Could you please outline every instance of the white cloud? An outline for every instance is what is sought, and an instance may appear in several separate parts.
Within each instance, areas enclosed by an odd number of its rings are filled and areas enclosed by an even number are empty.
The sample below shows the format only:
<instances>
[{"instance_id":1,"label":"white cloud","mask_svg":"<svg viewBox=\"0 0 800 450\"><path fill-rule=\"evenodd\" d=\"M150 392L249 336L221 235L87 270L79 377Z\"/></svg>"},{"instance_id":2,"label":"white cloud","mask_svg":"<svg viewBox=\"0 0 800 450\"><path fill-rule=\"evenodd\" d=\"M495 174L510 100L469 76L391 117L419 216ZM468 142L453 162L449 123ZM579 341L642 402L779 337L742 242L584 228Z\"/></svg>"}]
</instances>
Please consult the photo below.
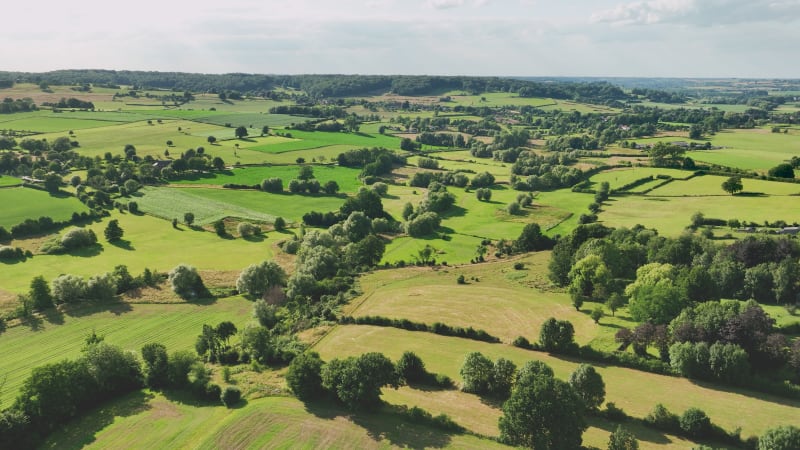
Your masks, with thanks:
<instances>
[{"instance_id":1,"label":"white cloud","mask_svg":"<svg viewBox=\"0 0 800 450\"><path fill-rule=\"evenodd\" d=\"M619 4L614 7L596 12L591 17L591 21L597 23L603 22L621 25L642 25L662 23L671 23L701 26L719 25L773 21L789 22L800 19L800 0L645 0Z\"/></svg>"}]
</instances>

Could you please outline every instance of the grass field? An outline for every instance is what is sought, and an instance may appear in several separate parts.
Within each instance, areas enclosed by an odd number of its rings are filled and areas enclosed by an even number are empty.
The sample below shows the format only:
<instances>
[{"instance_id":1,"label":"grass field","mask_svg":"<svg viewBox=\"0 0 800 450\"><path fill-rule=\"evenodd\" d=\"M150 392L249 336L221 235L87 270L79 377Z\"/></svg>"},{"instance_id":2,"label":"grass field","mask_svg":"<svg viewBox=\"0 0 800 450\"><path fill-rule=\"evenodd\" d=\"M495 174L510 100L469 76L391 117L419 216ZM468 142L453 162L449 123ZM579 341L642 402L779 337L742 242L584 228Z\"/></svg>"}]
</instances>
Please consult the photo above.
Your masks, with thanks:
<instances>
[{"instance_id":1,"label":"grass field","mask_svg":"<svg viewBox=\"0 0 800 450\"><path fill-rule=\"evenodd\" d=\"M197 184L220 185L228 183L249 185L260 184L263 179L274 177L281 178L284 183L284 188L287 188L289 181L298 177L299 165L285 165L279 166L236 168L231 171L220 173L203 174L195 178L176 181L172 184ZM337 182L341 192L356 192L362 184L358 177L362 170L331 165L312 165L315 177L322 185L332 180Z\"/></svg>"},{"instance_id":2,"label":"grass field","mask_svg":"<svg viewBox=\"0 0 800 450\"><path fill-rule=\"evenodd\" d=\"M2 214L0 214L0 225L8 229L12 226L20 223L29 218L35 220L43 216L49 216L55 221L69 220L73 212L79 212L88 211L87 207L75 198L66 196L62 197L55 197L46 192L34 189L20 187L18 188L8 188L0 190L0 205L2 205ZM1 177L0 186L7 180L11 182L19 179L8 177Z\"/></svg>"},{"instance_id":3,"label":"grass field","mask_svg":"<svg viewBox=\"0 0 800 450\"><path fill-rule=\"evenodd\" d=\"M731 197L720 187L729 177L706 175L695 177L689 180L677 180L651 191L648 195L653 196L720 196ZM742 181L743 189L741 196L760 194L771 196L793 196L800 195L800 184L777 182L755 179L744 178Z\"/></svg>"},{"instance_id":4,"label":"grass field","mask_svg":"<svg viewBox=\"0 0 800 450\"><path fill-rule=\"evenodd\" d=\"M179 304L136 304L118 303L102 306L88 306L63 315L53 311L43 320L31 325L22 325L11 328L0 334L0 347L17 349L21 351L5 352L0 361L0 373L8 377L3 393L2 405L12 401L18 389L34 367L79 356L86 336L93 331L100 335L104 335L107 342L138 353L141 347L148 342L160 342L170 350L193 350L196 337L200 332L204 323L215 325L222 321L231 320L239 327L244 326L251 316L252 302L239 297L218 300L211 305Z\"/></svg>"},{"instance_id":5,"label":"grass field","mask_svg":"<svg viewBox=\"0 0 800 450\"><path fill-rule=\"evenodd\" d=\"M480 328L508 343L521 335L533 340L537 337L542 323L549 317L570 320L576 329L576 341L584 345L596 337L599 327L586 315L576 311L566 294L541 291L535 287L548 283L544 277L550 252L539 252L518 261L525 262L525 270L514 270L511 262L486 263L433 270L429 268L410 268L386 271L377 271L360 279L363 294L352 302L346 312L355 316L375 315L429 323L437 321L453 326ZM456 278L463 274L469 283L458 286Z\"/></svg>"},{"instance_id":6,"label":"grass field","mask_svg":"<svg viewBox=\"0 0 800 450\"><path fill-rule=\"evenodd\" d=\"M678 235L691 223L691 216L699 211L710 218L747 220L762 224L765 220L773 221L784 220L789 224L800 220L798 209L800 205L800 197L788 196L749 197L723 196L691 197L677 197L637 196L615 197L609 200L603 207L598 219L607 226L616 227L630 227L636 224L641 224L648 228L654 228L666 235Z\"/></svg>"},{"instance_id":7,"label":"grass field","mask_svg":"<svg viewBox=\"0 0 800 450\"><path fill-rule=\"evenodd\" d=\"M600 183L605 182L609 182L611 190L618 189L625 185L636 181L643 178L651 176L655 178L659 175L669 176L678 179L685 178L693 174L693 172L674 169L643 167L631 167L633 168L617 169L600 172L589 179L595 189L599 188ZM640 189L635 188L630 192L637 192L644 186L639 186ZM656 183L661 181L654 180Z\"/></svg>"},{"instance_id":8,"label":"grass field","mask_svg":"<svg viewBox=\"0 0 800 450\"><path fill-rule=\"evenodd\" d=\"M442 448L479 449L509 448L490 440L469 435L450 434L405 422L388 407L377 413L348 413L337 407L328 405L307 406L292 397L268 397L249 401L242 406L230 409L220 406L208 406L198 407L182 402L180 398L168 398L145 391L131 394L70 425L68 430L55 433L42 448L64 450L84 448L94 449L143 448L202 449L287 448L321 449L340 448L376 449L393 448Z\"/></svg>"},{"instance_id":9,"label":"grass field","mask_svg":"<svg viewBox=\"0 0 800 450\"><path fill-rule=\"evenodd\" d=\"M323 195L274 194L257 191L241 191L218 188L182 188L146 187L141 190L143 195L136 198L141 211L170 220L176 217L181 220L185 212L195 213L195 220L198 225L205 225L226 217L233 217L251 220L271 222L279 216L290 222L299 222L304 214L312 210L324 212L337 210L344 201L343 197Z\"/></svg>"},{"instance_id":10,"label":"grass field","mask_svg":"<svg viewBox=\"0 0 800 450\"><path fill-rule=\"evenodd\" d=\"M767 429L778 425L795 423L800 401L781 399L777 397L698 383L682 378L664 376L628 369L608 366L596 368L606 383L606 400L614 403L632 416L643 417L659 402L678 414L693 406L701 407L714 422L729 430L741 425L743 435L759 434ZM477 351L495 360L499 357L510 359L519 366L530 360L538 359L551 366L559 378L566 379L577 366L576 362L539 352L531 352L503 344L492 344L419 332L412 332L391 328L352 325L354 326L338 326L315 345L314 349L326 360L360 354L371 351L378 351L395 360L405 351L413 351L421 357L430 371L445 374L460 382L459 370L467 353ZM427 408L426 403L420 402L419 407Z\"/></svg>"},{"instance_id":11,"label":"grass field","mask_svg":"<svg viewBox=\"0 0 800 450\"><path fill-rule=\"evenodd\" d=\"M124 231L123 241L117 245L111 244L102 239L106 221L95 223L89 226L100 238L100 243L94 247L63 255L37 255L23 262L11 264L0 263L0 289L12 292L27 291L31 278L41 274L48 280L65 273L88 276L111 271L117 264L126 264L132 274L137 274L148 268L166 272L181 263L191 264L202 270L240 270L248 265L272 257L273 245L278 240L285 239L287 235L273 232L266 233L263 240L223 239L212 232L191 230L182 224L175 230L169 222L150 216L113 213L111 218L116 218ZM14 241L13 245L25 247L29 244L25 241ZM38 250L35 240L33 250Z\"/></svg>"},{"instance_id":12,"label":"grass field","mask_svg":"<svg viewBox=\"0 0 800 450\"><path fill-rule=\"evenodd\" d=\"M399 149L400 139L392 136L376 134L362 133L351 133L307 132L296 130L290 130L293 141L273 144L267 143L266 144L242 145L242 147L269 153L279 153L338 145L348 145L358 147L383 147L391 149Z\"/></svg>"},{"instance_id":13,"label":"grass field","mask_svg":"<svg viewBox=\"0 0 800 450\"><path fill-rule=\"evenodd\" d=\"M22 180L21 179L9 176L0 176L0 187L7 187L18 186L22 184Z\"/></svg>"}]
</instances>

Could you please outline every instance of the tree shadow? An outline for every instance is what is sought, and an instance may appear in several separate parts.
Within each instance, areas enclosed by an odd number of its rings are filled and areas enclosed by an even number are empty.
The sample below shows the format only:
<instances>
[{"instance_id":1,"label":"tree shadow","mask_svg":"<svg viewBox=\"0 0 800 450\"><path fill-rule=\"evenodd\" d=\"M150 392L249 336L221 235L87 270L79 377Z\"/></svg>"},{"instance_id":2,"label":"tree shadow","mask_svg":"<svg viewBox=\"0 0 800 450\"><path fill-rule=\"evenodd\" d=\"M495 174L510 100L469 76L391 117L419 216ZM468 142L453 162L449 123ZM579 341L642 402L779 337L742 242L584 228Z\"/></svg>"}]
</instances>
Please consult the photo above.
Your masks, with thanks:
<instances>
[{"instance_id":1,"label":"tree shadow","mask_svg":"<svg viewBox=\"0 0 800 450\"><path fill-rule=\"evenodd\" d=\"M627 421L621 424L621 425L635 436L637 440L644 441L659 445L665 445L673 442L668 436L657 430L645 426L634 421ZM589 425L609 432L614 432L619 424L605 419L594 416L589 416L585 418Z\"/></svg>"},{"instance_id":2,"label":"tree shadow","mask_svg":"<svg viewBox=\"0 0 800 450\"><path fill-rule=\"evenodd\" d=\"M462 217L466 215L467 211L465 208L456 205L452 205L448 210L441 214L441 217L444 219L456 217Z\"/></svg>"},{"instance_id":3,"label":"tree shadow","mask_svg":"<svg viewBox=\"0 0 800 450\"><path fill-rule=\"evenodd\" d=\"M36 316L32 315L27 317L20 319L20 323L28 327L33 331L40 331L44 322L41 317Z\"/></svg>"},{"instance_id":4,"label":"tree shadow","mask_svg":"<svg viewBox=\"0 0 800 450\"><path fill-rule=\"evenodd\" d=\"M41 315L48 323L56 325L60 325L64 323L64 314L56 308L51 308L41 313Z\"/></svg>"},{"instance_id":5,"label":"tree shadow","mask_svg":"<svg viewBox=\"0 0 800 450\"><path fill-rule=\"evenodd\" d=\"M109 312L118 316L129 312L133 310L132 306L128 303L124 302L114 302L112 303L94 303L87 305L79 305L73 308L65 308L64 314L75 318L88 316L102 312Z\"/></svg>"},{"instance_id":6,"label":"tree shadow","mask_svg":"<svg viewBox=\"0 0 800 450\"><path fill-rule=\"evenodd\" d=\"M122 239L117 239L119 240L111 241L110 244L121 249L130 251L135 250L135 247L133 247L130 241Z\"/></svg>"},{"instance_id":7,"label":"tree shadow","mask_svg":"<svg viewBox=\"0 0 800 450\"><path fill-rule=\"evenodd\" d=\"M244 236L243 239L249 242L262 242L265 240L265 236L262 234L252 234L254 235Z\"/></svg>"},{"instance_id":8,"label":"tree shadow","mask_svg":"<svg viewBox=\"0 0 800 450\"><path fill-rule=\"evenodd\" d=\"M782 397L780 396L727 385L694 379L689 379L692 384L711 390L718 392L732 393L741 395L763 401L775 403L796 408L800 408L800 400Z\"/></svg>"},{"instance_id":9,"label":"tree shadow","mask_svg":"<svg viewBox=\"0 0 800 450\"><path fill-rule=\"evenodd\" d=\"M155 396L151 393L140 390L108 403L101 406L75 420L64 425L39 449L68 450L85 448L96 441L98 433L115 422L116 418L133 416L153 408L149 403Z\"/></svg>"},{"instance_id":10,"label":"tree shadow","mask_svg":"<svg viewBox=\"0 0 800 450\"><path fill-rule=\"evenodd\" d=\"M104 251L103 245L98 243L87 247L82 248L69 251L67 254L71 256L78 257L86 258L96 256L100 254Z\"/></svg>"}]
</instances>

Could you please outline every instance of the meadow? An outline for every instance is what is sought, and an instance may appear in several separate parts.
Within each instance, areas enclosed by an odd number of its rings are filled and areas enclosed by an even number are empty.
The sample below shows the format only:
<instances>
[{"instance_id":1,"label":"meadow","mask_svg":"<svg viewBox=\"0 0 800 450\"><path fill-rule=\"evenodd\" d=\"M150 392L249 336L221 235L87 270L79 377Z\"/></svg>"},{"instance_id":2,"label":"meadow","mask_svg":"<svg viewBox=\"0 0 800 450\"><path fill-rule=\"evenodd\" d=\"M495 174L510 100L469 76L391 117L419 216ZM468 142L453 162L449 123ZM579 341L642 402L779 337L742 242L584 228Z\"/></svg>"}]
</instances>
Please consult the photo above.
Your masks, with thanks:
<instances>
[{"instance_id":1,"label":"meadow","mask_svg":"<svg viewBox=\"0 0 800 450\"><path fill-rule=\"evenodd\" d=\"M308 149L326 147L333 145L347 145L360 148L365 147L382 147L399 150L400 139L387 135L363 133L359 132L353 133L337 132L339 133L311 131L288 130L294 141L274 144L262 143L257 139L255 144L242 145L243 148L269 153L280 153Z\"/></svg>"},{"instance_id":2,"label":"meadow","mask_svg":"<svg viewBox=\"0 0 800 450\"><path fill-rule=\"evenodd\" d=\"M465 434L451 434L406 422L389 408L375 414L347 413L336 407L325 405L308 406L293 398L280 396L255 399L233 409L217 406L200 406L148 391L135 393L111 403L87 418L77 421L70 432L57 432L43 445L42 449L116 449L121 447L156 448L167 445L171 448L213 449L224 448L348 448L371 449L400 448L439 448L478 449L510 448L491 440Z\"/></svg>"},{"instance_id":3,"label":"meadow","mask_svg":"<svg viewBox=\"0 0 800 450\"><path fill-rule=\"evenodd\" d=\"M262 180L275 177L282 179L286 188L290 180L297 178L300 165L283 165L281 166L247 167L237 167L227 171L201 174L173 182L170 184L180 185L184 184L213 185L235 184L248 185L260 184ZM350 193L357 192L358 188L363 185L358 177L362 170L332 165L313 165L314 177L323 185L329 181L335 181L340 186L340 191Z\"/></svg>"},{"instance_id":4,"label":"meadow","mask_svg":"<svg viewBox=\"0 0 800 450\"><path fill-rule=\"evenodd\" d=\"M345 200L340 196L283 193L275 194L249 190L245 191L215 188L144 187L141 192L142 196L135 198L141 211L169 220L176 218L182 221L184 212L193 212L197 225L206 225L223 218L230 217L256 221L273 222L276 217L282 217L289 222L300 222L303 214L313 210L324 212L337 210Z\"/></svg>"},{"instance_id":5,"label":"meadow","mask_svg":"<svg viewBox=\"0 0 800 450\"><path fill-rule=\"evenodd\" d=\"M0 361L0 373L7 377L0 406L7 406L32 369L41 365L79 356L84 345L86 337L93 332L104 337L106 342L137 353L145 343L160 342L171 351L193 349L196 336L200 333L203 324L215 325L222 321L231 321L241 328L251 318L252 302L240 297L233 297L218 300L210 304L177 303L173 304L141 304L119 303L86 306L70 309L65 313L53 311L31 322L13 327L0 334L0 347L21 349L25 351L5 352Z\"/></svg>"},{"instance_id":6,"label":"meadow","mask_svg":"<svg viewBox=\"0 0 800 450\"><path fill-rule=\"evenodd\" d=\"M67 196L53 196L46 192L34 189L19 187L0 189L0 205L2 205L2 213L0 217L0 225L8 230L14 225L21 223L29 218L36 219L46 215L56 221L69 220L74 212L87 212L88 208L73 197ZM0 180L0 186L12 186L19 183L19 179L3 176Z\"/></svg>"},{"instance_id":7,"label":"meadow","mask_svg":"<svg viewBox=\"0 0 800 450\"><path fill-rule=\"evenodd\" d=\"M606 384L606 400L614 403L630 415L642 418L659 402L671 411L681 413L689 407L701 407L715 423L729 430L741 426L743 436L760 433L779 424L795 424L800 401L783 399L750 391L727 388L677 377L664 376L620 367L595 365ZM460 382L459 370L467 353L477 351L494 360L502 356L520 366L531 360L539 360L551 366L558 378L566 379L579 363L572 360L521 349L504 344L493 344L452 337L446 337L423 332L412 332L393 328L358 325L338 326L322 338L313 348L326 360L378 351L395 360L405 351L412 351L421 357L429 371L445 374ZM420 396L418 406L436 412L434 405L426 402L427 396ZM741 411L748 411L744 417Z\"/></svg>"},{"instance_id":8,"label":"meadow","mask_svg":"<svg viewBox=\"0 0 800 450\"><path fill-rule=\"evenodd\" d=\"M250 264L270 258L273 254L273 246L277 241L286 239L287 234L273 232L265 233L262 239L250 240L240 239L224 239L211 232L189 228L182 224L175 228L167 221L151 216L113 213L111 218L117 219L124 232L123 241L117 244L108 243L102 237L106 223L98 222L88 225L100 239L97 245L63 255L36 255L22 263L0 263L0 290L21 293L28 289L31 278L41 275L50 280L61 274L68 273L86 277L100 273L111 272L116 265L126 264L132 274L139 274L146 268L166 272L181 263L191 264L202 270L240 270ZM13 245L29 249L37 253L42 239L33 239L28 241L13 241Z\"/></svg>"},{"instance_id":9,"label":"meadow","mask_svg":"<svg viewBox=\"0 0 800 450\"><path fill-rule=\"evenodd\" d=\"M22 184L22 180L21 179L9 176L0 176L0 187L9 187L18 186Z\"/></svg>"}]
</instances>

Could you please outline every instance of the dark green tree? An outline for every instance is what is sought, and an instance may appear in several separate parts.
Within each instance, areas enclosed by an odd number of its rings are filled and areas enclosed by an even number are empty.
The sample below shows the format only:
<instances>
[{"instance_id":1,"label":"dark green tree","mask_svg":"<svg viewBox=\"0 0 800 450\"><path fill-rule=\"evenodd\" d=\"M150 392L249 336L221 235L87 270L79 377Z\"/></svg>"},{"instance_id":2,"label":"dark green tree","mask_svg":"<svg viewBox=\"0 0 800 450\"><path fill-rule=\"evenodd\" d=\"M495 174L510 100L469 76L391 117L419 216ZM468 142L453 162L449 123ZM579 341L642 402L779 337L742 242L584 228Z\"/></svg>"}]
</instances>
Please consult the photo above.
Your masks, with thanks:
<instances>
[{"instance_id":1,"label":"dark green tree","mask_svg":"<svg viewBox=\"0 0 800 450\"><path fill-rule=\"evenodd\" d=\"M788 163L783 163L768 170L768 176L779 178L794 179L794 173L793 166Z\"/></svg>"},{"instance_id":2,"label":"dark green tree","mask_svg":"<svg viewBox=\"0 0 800 450\"><path fill-rule=\"evenodd\" d=\"M471 352L466 356L460 372L463 382L462 389L466 392L478 394L486 394L490 392L494 371L494 363L488 358L478 352Z\"/></svg>"},{"instance_id":3,"label":"dark green tree","mask_svg":"<svg viewBox=\"0 0 800 450\"><path fill-rule=\"evenodd\" d=\"M169 360L166 348L163 344L152 342L144 345L141 350L143 360L145 364L144 372L146 385L152 388L160 388L168 385L168 376Z\"/></svg>"},{"instance_id":4,"label":"dark green tree","mask_svg":"<svg viewBox=\"0 0 800 450\"><path fill-rule=\"evenodd\" d=\"M107 241L112 242L117 241L121 239L124 233L123 229L119 225L118 219L111 219L108 224L104 231L104 235Z\"/></svg>"},{"instance_id":5,"label":"dark green tree","mask_svg":"<svg viewBox=\"0 0 800 450\"><path fill-rule=\"evenodd\" d=\"M306 401L318 399L322 396L323 392L321 373L324 362L320 358L319 354L315 352L309 352L297 356L292 361L286 374L286 381L291 391L301 400Z\"/></svg>"},{"instance_id":6,"label":"dark green tree","mask_svg":"<svg viewBox=\"0 0 800 450\"><path fill-rule=\"evenodd\" d=\"M639 444L634 435L625 429L618 425L614 432L610 436L607 450L639 450Z\"/></svg>"},{"instance_id":7,"label":"dark green tree","mask_svg":"<svg viewBox=\"0 0 800 450\"><path fill-rule=\"evenodd\" d=\"M800 449L800 427L789 425L787 426L781 426L767 430L758 440L758 450L793 450Z\"/></svg>"},{"instance_id":8,"label":"dark green tree","mask_svg":"<svg viewBox=\"0 0 800 450\"><path fill-rule=\"evenodd\" d=\"M40 275L32 279L28 296L32 303L33 308L39 310L44 310L53 306L53 299L49 285L42 275Z\"/></svg>"},{"instance_id":9,"label":"dark green tree","mask_svg":"<svg viewBox=\"0 0 800 450\"><path fill-rule=\"evenodd\" d=\"M184 214L184 221L186 225L191 227L194 222L195 218L195 216L192 212L188 212Z\"/></svg>"},{"instance_id":10,"label":"dark green tree","mask_svg":"<svg viewBox=\"0 0 800 450\"><path fill-rule=\"evenodd\" d=\"M598 409L605 399L605 385L601 376L592 365L582 364L571 374L569 382L583 401L586 408L590 410L594 410Z\"/></svg>"},{"instance_id":11,"label":"dark green tree","mask_svg":"<svg viewBox=\"0 0 800 450\"><path fill-rule=\"evenodd\" d=\"M334 359L324 366L321 373L323 387L333 393L344 405L353 410L362 409L372 409L380 405L380 392L382 387L388 385L396 388L399 384L399 379L394 364L383 354L373 352L364 354L359 357L352 357L345 359Z\"/></svg>"},{"instance_id":12,"label":"dark green tree","mask_svg":"<svg viewBox=\"0 0 800 450\"><path fill-rule=\"evenodd\" d=\"M549 318L543 324L540 331L539 342L546 351L556 353L562 353L571 351L575 347L574 336L574 327L568 320L557 320L554 318Z\"/></svg>"},{"instance_id":13,"label":"dark green tree","mask_svg":"<svg viewBox=\"0 0 800 450\"><path fill-rule=\"evenodd\" d=\"M739 192L743 190L743 185L740 176L733 176L728 178L725 182L722 183L722 189L729 194L734 195Z\"/></svg>"},{"instance_id":14,"label":"dark green tree","mask_svg":"<svg viewBox=\"0 0 800 450\"><path fill-rule=\"evenodd\" d=\"M241 139L248 136L248 131L246 127L244 126L240 126L235 129L235 134L236 138Z\"/></svg>"}]
</instances>

